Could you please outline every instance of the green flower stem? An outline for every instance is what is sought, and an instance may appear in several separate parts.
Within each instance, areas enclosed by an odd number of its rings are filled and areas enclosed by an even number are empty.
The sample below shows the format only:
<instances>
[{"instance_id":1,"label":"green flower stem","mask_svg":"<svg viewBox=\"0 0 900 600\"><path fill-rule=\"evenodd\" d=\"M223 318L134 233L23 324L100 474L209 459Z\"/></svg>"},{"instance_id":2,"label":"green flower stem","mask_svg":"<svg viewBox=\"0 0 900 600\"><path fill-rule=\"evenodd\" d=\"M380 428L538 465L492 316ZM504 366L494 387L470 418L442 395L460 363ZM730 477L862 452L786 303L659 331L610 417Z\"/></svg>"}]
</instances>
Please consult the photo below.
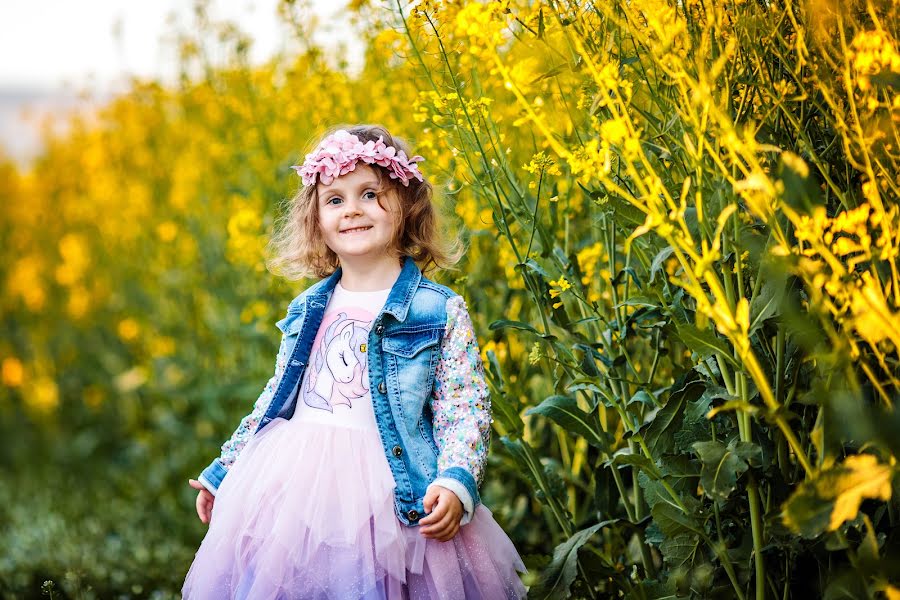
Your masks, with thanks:
<instances>
[{"instance_id":1,"label":"green flower stem","mask_svg":"<svg viewBox=\"0 0 900 600\"><path fill-rule=\"evenodd\" d=\"M634 522L637 523L643 519L643 506L642 491L638 479L639 469L635 465L632 469L632 479L634 506ZM642 559L645 569L650 577L654 577L656 573L655 567L649 547L643 537L639 535L639 543ZM635 444L633 439L629 439L628 444L633 454L635 451Z\"/></svg>"},{"instance_id":2,"label":"green flower stem","mask_svg":"<svg viewBox=\"0 0 900 600\"><path fill-rule=\"evenodd\" d=\"M633 492L633 497L635 516L636 520L639 521L643 518L643 507L641 490L638 479L639 470L636 466L631 468ZM636 445L633 439L628 439L628 446L633 455L636 451Z\"/></svg>"},{"instance_id":3,"label":"green flower stem","mask_svg":"<svg viewBox=\"0 0 900 600\"><path fill-rule=\"evenodd\" d=\"M616 269L615 224L610 220L606 218L606 237L608 264L611 280L615 280ZM610 281L610 287L618 326L620 333L624 325L622 311L623 307L620 306L617 286Z\"/></svg>"},{"instance_id":4,"label":"green flower stem","mask_svg":"<svg viewBox=\"0 0 900 600\"><path fill-rule=\"evenodd\" d=\"M749 480L747 491L754 551L755 582L756 600L765 600L765 586L766 582L764 561L762 553L763 544L762 529L762 519L759 507L759 495L757 483L752 473L748 473ZM752 442L752 432L749 413L741 410L738 414L739 429L741 441ZM746 379L744 373L737 373L741 399L744 403L749 402Z\"/></svg>"},{"instance_id":5,"label":"green flower stem","mask_svg":"<svg viewBox=\"0 0 900 600\"><path fill-rule=\"evenodd\" d=\"M670 496L675 504L685 515L690 513L682 501L679 495L664 478L660 478L659 481ZM634 435L633 438L636 438L644 454L649 460L655 464L655 460L642 435Z\"/></svg>"},{"instance_id":6,"label":"green flower stem","mask_svg":"<svg viewBox=\"0 0 900 600\"><path fill-rule=\"evenodd\" d=\"M534 454L530 444L524 443L523 439L522 448L530 469L536 480L547 501L547 505L566 538L571 537L574 532L572 522L565 517L562 507L558 503L558 499L553 495L548 486L543 474L543 466Z\"/></svg>"},{"instance_id":7,"label":"green flower stem","mask_svg":"<svg viewBox=\"0 0 900 600\"><path fill-rule=\"evenodd\" d=\"M757 481L751 475L747 490L751 521L751 529L753 541L754 553L755 579L756 600L764 600L766 596L765 589L765 566L762 553L763 545L763 526L762 517L760 513L760 503Z\"/></svg>"},{"instance_id":8,"label":"green flower stem","mask_svg":"<svg viewBox=\"0 0 900 600\"><path fill-rule=\"evenodd\" d=\"M814 471L805 451L784 417L780 412L776 412L780 407L776 401L768 384L763 371L752 351L749 351L746 356L742 357L745 368L749 371L751 377L757 384L761 397L768 408L774 412L772 419L782 432L800 464L808 477L812 476Z\"/></svg>"},{"instance_id":9,"label":"green flower stem","mask_svg":"<svg viewBox=\"0 0 900 600\"><path fill-rule=\"evenodd\" d=\"M697 533L708 547L712 549L726 573L735 591L736 596L738 600L745 600L745 596L737 577L733 566L727 553L724 549L724 544L718 543L714 543L710 537L704 532L698 531Z\"/></svg>"},{"instance_id":10,"label":"green flower stem","mask_svg":"<svg viewBox=\"0 0 900 600\"><path fill-rule=\"evenodd\" d=\"M725 360L720 353L716 352L715 357L726 388L729 394L733 396L737 395L734 382L731 376L730 370Z\"/></svg>"},{"instance_id":11,"label":"green flower stem","mask_svg":"<svg viewBox=\"0 0 900 600\"><path fill-rule=\"evenodd\" d=\"M541 193L544 173L544 169L541 169L537 186L537 190L532 218L532 229L525 255L526 260L530 256L535 234L537 230L538 210L540 202Z\"/></svg>"},{"instance_id":12,"label":"green flower stem","mask_svg":"<svg viewBox=\"0 0 900 600\"><path fill-rule=\"evenodd\" d=\"M626 511L626 514L630 522L635 523L636 521L634 512L632 506L627 500L628 496L620 473L618 469L615 465L610 465L611 472Z\"/></svg>"},{"instance_id":13,"label":"green flower stem","mask_svg":"<svg viewBox=\"0 0 900 600\"><path fill-rule=\"evenodd\" d=\"M639 536L640 541L639 545L643 563L648 577L652 579L656 577L657 572L649 546L644 542L643 538Z\"/></svg>"},{"instance_id":14,"label":"green flower stem","mask_svg":"<svg viewBox=\"0 0 900 600\"><path fill-rule=\"evenodd\" d=\"M784 357L786 341L784 327L782 323L778 323L776 334L776 363L775 386L775 399L780 405L784 405L784 392L785 364Z\"/></svg>"}]
</instances>

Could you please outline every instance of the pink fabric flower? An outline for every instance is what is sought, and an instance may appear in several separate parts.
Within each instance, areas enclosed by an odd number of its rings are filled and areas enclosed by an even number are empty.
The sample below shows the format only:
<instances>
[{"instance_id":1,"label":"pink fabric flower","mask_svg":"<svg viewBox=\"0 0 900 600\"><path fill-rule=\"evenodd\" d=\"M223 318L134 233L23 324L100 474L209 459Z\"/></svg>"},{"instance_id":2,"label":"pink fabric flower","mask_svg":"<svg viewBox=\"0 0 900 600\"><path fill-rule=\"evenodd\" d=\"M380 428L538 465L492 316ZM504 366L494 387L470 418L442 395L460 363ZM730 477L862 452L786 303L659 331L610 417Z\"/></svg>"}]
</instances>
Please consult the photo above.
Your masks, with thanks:
<instances>
[{"instance_id":1,"label":"pink fabric flower","mask_svg":"<svg viewBox=\"0 0 900 600\"><path fill-rule=\"evenodd\" d=\"M423 177L416 163L424 161L424 157L418 155L408 159L405 153L385 144L381 135L377 141L368 141L364 143L356 136L344 130L338 130L321 142L314 152L307 154L302 165L291 166L301 177L304 185L315 185L317 176L320 182L326 185L330 184L338 177L354 170L359 160L367 164L376 164L387 169L390 178L400 180L406 187L412 177L423 182Z\"/></svg>"}]
</instances>

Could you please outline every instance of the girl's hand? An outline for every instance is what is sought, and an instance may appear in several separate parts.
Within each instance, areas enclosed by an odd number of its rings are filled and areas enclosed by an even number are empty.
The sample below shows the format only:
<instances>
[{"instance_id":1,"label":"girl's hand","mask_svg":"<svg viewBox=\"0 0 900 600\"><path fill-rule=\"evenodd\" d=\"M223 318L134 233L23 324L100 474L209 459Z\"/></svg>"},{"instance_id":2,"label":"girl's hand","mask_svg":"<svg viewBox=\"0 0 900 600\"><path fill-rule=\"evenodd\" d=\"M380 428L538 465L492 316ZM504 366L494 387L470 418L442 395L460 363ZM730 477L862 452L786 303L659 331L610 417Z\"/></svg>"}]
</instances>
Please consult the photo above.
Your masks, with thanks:
<instances>
[{"instance_id":1,"label":"girl's hand","mask_svg":"<svg viewBox=\"0 0 900 600\"><path fill-rule=\"evenodd\" d=\"M443 542L447 541L453 538L459 530L459 524L464 512L462 503L453 491L435 484L427 493L423 501L424 508L429 514L420 521L420 533L427 538L433 538Z\"/></svg>"},{"instance_id":2,"label":"girl's hand","mask_svg":"<svg viewBox=\"0 0 900 600\"><path fill-rule=\"evenodd\" d=\"M196 502L197 513L202 523L210 523L211 515L215 498L199 481L190 478L189 485L193 488L199 490Z\"/></svg>"}]
</instances>

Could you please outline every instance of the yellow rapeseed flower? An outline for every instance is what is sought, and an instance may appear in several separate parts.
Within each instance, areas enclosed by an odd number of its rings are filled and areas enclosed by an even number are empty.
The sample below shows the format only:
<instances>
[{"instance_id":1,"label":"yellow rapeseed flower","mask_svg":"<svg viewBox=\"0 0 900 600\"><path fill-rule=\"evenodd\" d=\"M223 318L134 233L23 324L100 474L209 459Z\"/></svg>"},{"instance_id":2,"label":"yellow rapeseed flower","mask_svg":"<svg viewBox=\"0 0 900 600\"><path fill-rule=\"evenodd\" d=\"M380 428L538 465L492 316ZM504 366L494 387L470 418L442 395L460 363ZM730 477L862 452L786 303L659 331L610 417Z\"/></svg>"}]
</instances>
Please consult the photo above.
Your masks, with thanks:
<instances>
[{"instance_id":1,"label":"yellow rapeseed flower","mask_svg":"<svg viewBox=\"0 0 900 600\"><path fill-rule=\"evenodd\" d=\"M529 353L528 358L529 364L534 365L540 361L543 356L541 346L539 342L535 342L532 347L531 351Z\"/></svg>"},{"instance_id":2,"label":"yellow rapeseed flower","mask_svg":"<svg viewBox=\"0 0 900 600\"><path fill-rule=\"evenodd\" d=\"M69 296L66 305L66 310L69 316L75 319L79 319L85 316L89 308L91 297L88 291L81 285L73 286L69 291Z\"/></svg>"},{"instance_id":3,"label":"yellow rapeseed flower","mask_svg":"<svg viewBox=\"0 0 900 600\"><path fill-rule=\"evenodd\" d=\"M173 354L175 351L175 340L169 336L154 336L150 341L149 347L152 355L156 357L168 356Z\"/></svg>"},{"instance_id":4,"label":"yellow rapeseed flower","mask_svg":"<svg viewBox=\"0 0 900 600\"><path fill-rule=\"evenodd\" d=\"M589 286L595 277L600 260L605 257L602 244L597 242L580 250L576 255L577 260L582 273L582 282L585 286Z\"/></svg>"},{"instance_id":5,"label":"yellow rapeseed flower","mask_svg":"<svg viewBox=\"0 0 900 600\"><path fill-rule=\"evenodd\" d=\"M468 2L456 15L455 23L457 36L468 38L468 49L471 54L479 56L487 50L493 50L503 42L502 30L507 26L501 15L507 10L508 1L483 3L477 2Z\"/></svg>"},{"instance_id":6,"label":"yellow rapeseed flower","mask_svg":"<svg viewBox=\"0 0 900 600\"><path fill-rule=\"evenodd\" d=\"M42 277L42 272L44 268L44 261L38 255L30 255L19 259L14 263L7 281L7 290L10 295L21 297L27 308L35 313L43 308L46 298Z\"/></svg>"},{"instance_id":7,"label":"yellow rapeseed flower","mask_svg":"<svg viewBox=\"0 0 900 600\"><path fill-rule=\"evenodd\" d=\"M178 227L173 221L168 220L157 225L156 231L160 240L164 242L170 242L175 238L178 232Z\"/></svg>"},{"instance_id":8,"label":"yellow rapeseed flower","mask_svg":"<svg viewBox=\"0 0 900 600\"><path fill-rule=\"evenodd\" d=\"M561 171L554 160L542 151L534 155L529 163L524 164L522 168L532 174L539 175L543 173L548 175L555 176L561 175Z\"/></svg>"},{"instance_id":9,"label":"yellow rapeseed flower","mask_svg":"<svg viewBox=\"0 0 900 600\"><path fill-rule=\"evenodd\" d=\"M617 145L622 143L629 134L627 123L621 118L606 120L600 126L600 132L601 138L611 144Z\"/></svg>"},{"instance_id":10,"label":"yellow rapeseed flower","mask_svg":"<svg viewBox=\"0 0 900 600\"><path fill-rule=\"evenodd\" d=\"M565 277L560 277L558 280L549 282L552 287L549 291L550 297L554 299L560 296L564 292L572 287ZM557 308L564 303L560 301L553 304L553 308Z\"/></svg>"},{"instance_id":11,"label":"yellow rapeseed flower","mask_svg":"<svg viewBox=\"0 0 900 600\"><path fill-rule=\"evenodd\" d=\"M2 381L4 386L11 387L16 387L21 386L23 380L24 372L23 366L20 360L14 357L6 357L2 363Z\"/></svg>"},{"instance_id":12,"label":"yellow rapeseed flower","mask_svg":"<svg viewBox=\"0 0 900 600\"><path fill-rule=\"evenodd\" d=\"M131 341L137 338L140 332L140 326L135 320L129 317L122 320L118 323L117 330L119 337L126 341Z\"/></svg>"},{"instance_id":13,"label":"yellow rapeseed flower","mask_svg":"<svg viewBox=\"0 0 900 600\"><path fill-rule=\"evenodd\" d=\"M46 376L39 376L33 383L30 393L25 396L26 402L29 406L42 412L50 412L57 408L59 401L59 393L57 384L54 380Z\"/></svg>"},{"instance_id":14,"label":"yellow rapeseed flower","mask_svg":"<svg viewBox=\"0 0 900 600\"><path fill-rule=\"evenodd\" d=\"M89 263L89 255L85 238L78 234L68 233L61 238L58 244L59 252L64 262L56 268L55 277L59 284L69 286L74 285L83 275Z\"/></svg>"},{"instance_id":15,"label":"yellow rapeseed flower","mask_svg":"<svg viewBox=\"0 0 900 600\"><path fill-rule=\"evenodd\" d=\"M896 41L889 38L886 32L879 30L859 32L854 38L851 44L850 55L853 67L858 75L857 84L861 91L868 91L871 87L870 76L877 75L883 72L900 73L900 54L897 50Z\"/></svg>"}]
</instances>

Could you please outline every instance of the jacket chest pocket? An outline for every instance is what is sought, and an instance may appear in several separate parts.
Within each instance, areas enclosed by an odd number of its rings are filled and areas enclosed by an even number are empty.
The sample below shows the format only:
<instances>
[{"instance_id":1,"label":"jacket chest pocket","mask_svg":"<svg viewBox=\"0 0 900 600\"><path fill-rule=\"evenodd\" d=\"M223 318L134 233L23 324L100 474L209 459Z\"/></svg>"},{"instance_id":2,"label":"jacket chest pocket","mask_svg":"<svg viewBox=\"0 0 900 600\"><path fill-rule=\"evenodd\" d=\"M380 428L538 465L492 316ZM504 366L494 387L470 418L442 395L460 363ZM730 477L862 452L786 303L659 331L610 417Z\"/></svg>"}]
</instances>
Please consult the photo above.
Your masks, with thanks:
<instances>
[{"instance_id":1,"label":"jacket chest pocket","mask_svg":"<svg viewBox=\"0 0 900 600\"><path fill-rule=\"evenodd\" d=\"M276 323L276 327L284 334L289 336L298 334L304 323L304 308L302 306L298 308L290 307L287 316Z\"/></svg>"},{"instance_id":2,"label":"jacket chest pocket","mask_svg":"<svg viewBox=\"0 0 900 600\"><path fill-rule=\"evenodd\" d=\"M443 333L443 323L440 326L410 330L398 330L386 333L382 340L383 355L390 385L399 392L400 407L406 419L411 421L411 425L415 426L421 414L424 403L429 397L434 381L435 369L440 353L440 343Z\"/></svg>"},{"instance_id":3,"label":"jacket chest pocket","mask_svg":"<svg viewBox=\"0 0 900 600\"><path fill-rule=\"evenodd\" d=\"M305 320L304 318L305 314L304 307L300 306L299 309L290 306L287 316L276 323L276 327L282 332L281 342L278 357L278 366L282 372L286 369L288 358L292 355L299 338L299 334L304 325Z\"/></svg>"}]
</instances>

